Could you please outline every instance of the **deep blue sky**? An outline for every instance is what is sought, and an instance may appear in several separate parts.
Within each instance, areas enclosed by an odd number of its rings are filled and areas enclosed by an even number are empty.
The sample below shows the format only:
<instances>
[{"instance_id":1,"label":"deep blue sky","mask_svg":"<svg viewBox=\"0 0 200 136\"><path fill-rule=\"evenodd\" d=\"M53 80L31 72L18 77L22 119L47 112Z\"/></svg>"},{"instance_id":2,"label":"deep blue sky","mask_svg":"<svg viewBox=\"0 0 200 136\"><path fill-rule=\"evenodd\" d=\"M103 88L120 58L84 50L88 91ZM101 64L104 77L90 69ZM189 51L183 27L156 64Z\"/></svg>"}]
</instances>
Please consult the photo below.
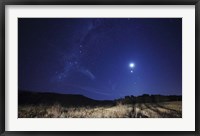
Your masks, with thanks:
<instances>
[{"instance_id":1,"label":"deep blue sky","mask_svg":"<svg viewBox=\"0 0 200 136\"><path fill-rule=\"evenodd\" d=\"M23 90L53 92L71 94L81 94L94 99L114 99L127 95L156 94L170 95L175 94L182 95L182 19L178 18L90 18L64 18L58 19L54 18L50 19L19 18L18 21L18 34L19 38L18 51L18 66L19 90ZM136 67L130 68L129 63L134 63Z\"/></svg>"}]
</instances>

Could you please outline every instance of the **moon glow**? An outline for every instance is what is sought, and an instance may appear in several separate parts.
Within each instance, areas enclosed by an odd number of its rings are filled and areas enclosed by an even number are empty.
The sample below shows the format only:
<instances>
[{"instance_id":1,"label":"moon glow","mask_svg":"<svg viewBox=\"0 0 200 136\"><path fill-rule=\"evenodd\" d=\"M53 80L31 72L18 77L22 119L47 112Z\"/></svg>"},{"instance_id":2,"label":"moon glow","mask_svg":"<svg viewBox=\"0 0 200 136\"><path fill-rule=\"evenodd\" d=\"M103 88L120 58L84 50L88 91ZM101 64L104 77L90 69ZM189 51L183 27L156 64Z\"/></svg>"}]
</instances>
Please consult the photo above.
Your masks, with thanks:
<instances>
[{"instance_id":1,"label":"moon glow","mask_svg":"<svg viewBox=\"0 0 200 136\"><path fill-rule=\"evenodd\" d=\"M130 63L129 66L130 68L134 68L135 66L135 64L134 63Z\"/></svg>"}]
</instances>

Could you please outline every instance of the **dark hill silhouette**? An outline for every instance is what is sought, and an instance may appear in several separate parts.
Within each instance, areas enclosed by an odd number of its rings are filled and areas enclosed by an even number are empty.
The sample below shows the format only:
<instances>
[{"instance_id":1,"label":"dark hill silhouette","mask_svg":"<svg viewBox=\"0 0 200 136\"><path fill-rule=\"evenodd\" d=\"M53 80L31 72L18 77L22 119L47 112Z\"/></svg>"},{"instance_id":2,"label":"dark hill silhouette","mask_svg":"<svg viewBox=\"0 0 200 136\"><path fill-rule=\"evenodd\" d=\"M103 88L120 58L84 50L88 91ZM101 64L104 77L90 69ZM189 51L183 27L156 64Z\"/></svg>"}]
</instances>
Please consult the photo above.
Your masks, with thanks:
<instances>
[{"instance_id":1,"label":"dark hill silhouette","mask_svg":"<svg viewBox=\"0 0 200 136\"><path fill-rule=\"evenodd\" d=\"M82 106L112 106L117 104L118 103L126 104L143 103L155 103L173 101L182 101L182 96L178 95L171 95L167 96L159 95L152 95L144 94L140 96L136 96L130 95L132 96L126 96L123 98L112 100L95 100L82 95L76 94L60 94L56 93L40 92L20 91L19 90L18 99L18 104L21 105L48 105L59 104L63 106L77 106L75 107Z\"/></svg>"},{"instance_id":2,"label":"dark hill silhouette","mask_svg":"<svg viewBox=\"0 0 200 136\"><path fill-rule=\"evenodd\" d=\"M63 106L83 106L90 105L88 106L105 105L113 105L114 103L113 101L105 100L102 101L98 100L94 100L90 98L86 97L82 95L74 94L61 94L55 93L39 92L23 91L19 91L18 98L18 104L21 105L40 105L38 104L47 105L60 104Z\"/></svg>"}]
</instances>

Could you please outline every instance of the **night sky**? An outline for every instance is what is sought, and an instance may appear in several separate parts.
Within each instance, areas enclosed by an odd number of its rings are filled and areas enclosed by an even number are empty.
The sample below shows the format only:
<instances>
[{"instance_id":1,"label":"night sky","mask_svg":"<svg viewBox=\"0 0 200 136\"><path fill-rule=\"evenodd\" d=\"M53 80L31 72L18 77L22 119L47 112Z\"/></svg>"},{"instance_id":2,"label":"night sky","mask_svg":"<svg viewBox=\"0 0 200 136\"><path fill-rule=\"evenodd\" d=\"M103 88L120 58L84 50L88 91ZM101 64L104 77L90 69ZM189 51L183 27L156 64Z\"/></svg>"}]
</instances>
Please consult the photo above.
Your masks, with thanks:
<instances>
[{"instance_id":1,"label":"night sky","mask_svg":"<svg viewBox=\"0 0 200 136\"><path fill-rule=\"evenodd\" d=\"M26 90L38 92L53 92L67 94L80 94L95 99L113 99L123 97L127 95L157 94L168 95L182 95L182 19L178 18L50 18L18 18L18 84L19 90Z\"/></svg>"}]
</instances>

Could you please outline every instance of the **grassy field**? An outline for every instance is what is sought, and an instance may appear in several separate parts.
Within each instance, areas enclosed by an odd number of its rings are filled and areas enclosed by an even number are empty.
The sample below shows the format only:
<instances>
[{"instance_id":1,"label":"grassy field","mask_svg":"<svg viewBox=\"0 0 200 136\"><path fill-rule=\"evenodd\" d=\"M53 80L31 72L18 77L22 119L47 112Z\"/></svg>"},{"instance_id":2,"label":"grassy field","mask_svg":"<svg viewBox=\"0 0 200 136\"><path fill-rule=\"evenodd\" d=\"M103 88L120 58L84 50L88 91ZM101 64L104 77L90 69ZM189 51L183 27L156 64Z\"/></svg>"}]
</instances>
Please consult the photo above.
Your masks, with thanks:
<instances>
[{"instance_id":1,"label":"grassy field","mask_svg":"<svg viewBox=\"0 0 200 136\"><path fill-rule=\"evenodd\" d=\"M120 104L120 103L115 106L110 106L82 107L63 107L58 104L56 104L52 106L43 106L45 105L33 106L28 105L24 106L19 106L18 109L18 117L21 118L181 118L182 116L182 104L181 100L176 102L171 102L151 103L138 103L133 105L129 104L124 104L126 105Z\"/></svg>"}]
</instances>

